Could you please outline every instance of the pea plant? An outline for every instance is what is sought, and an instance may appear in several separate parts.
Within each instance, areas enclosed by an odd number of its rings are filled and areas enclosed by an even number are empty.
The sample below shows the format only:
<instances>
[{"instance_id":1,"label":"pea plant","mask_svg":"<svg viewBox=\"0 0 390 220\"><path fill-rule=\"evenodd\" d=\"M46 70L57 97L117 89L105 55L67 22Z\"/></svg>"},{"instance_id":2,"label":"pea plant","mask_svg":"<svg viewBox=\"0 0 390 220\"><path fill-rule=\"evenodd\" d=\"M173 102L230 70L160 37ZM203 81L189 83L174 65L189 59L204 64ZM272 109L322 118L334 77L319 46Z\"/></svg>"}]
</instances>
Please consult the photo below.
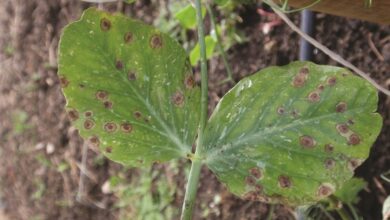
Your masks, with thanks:
<instances>
[{"instance_id":1,"label":"pea plant","mask_svg":"<svg viewBox=\"0 0 390 220\"><path fill-rule=\"evenodd\" d=\"M184 158L192 161L182 211L181 219L191 219L201 170L204 165L213 172L217 177L232 193L245 199L296 206L313 204L337 192L353 175L355 170L368 156L370 148L381 130L382 118L376 111L378 98L376 89L368 82L354 75L346 69L332 66L319 65L309 62L293 62L285 66L266 68L243 79L224 95L208 119L208 80L204 29L202 18L201 0L195 0L201 67L201 88L196 83L187 54L180 44L155 28L117 13L112 14L93 8L86 9L80 20L68 25L64 30L59 44L59 76L62 88L67 101L66 110L73 124L88 144L99 147L102 153L110 159L119 163L132 166L149 166L154 163Z\"/></svg>"}]
</instances>

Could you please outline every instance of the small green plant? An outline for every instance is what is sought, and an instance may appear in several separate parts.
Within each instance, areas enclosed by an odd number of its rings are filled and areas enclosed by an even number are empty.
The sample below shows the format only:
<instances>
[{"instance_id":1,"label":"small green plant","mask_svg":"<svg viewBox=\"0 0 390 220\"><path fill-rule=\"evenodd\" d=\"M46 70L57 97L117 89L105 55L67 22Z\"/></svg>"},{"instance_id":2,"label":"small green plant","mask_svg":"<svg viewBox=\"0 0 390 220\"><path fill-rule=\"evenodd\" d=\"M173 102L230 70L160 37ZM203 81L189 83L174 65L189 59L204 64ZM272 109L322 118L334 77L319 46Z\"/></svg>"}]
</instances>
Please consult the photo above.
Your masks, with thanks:
<instances>
[{"instance_id":1,"label":"small green plant","mask_svg":"<svg viewBox=\"0 0 390 220\"><path fill-rule=\"evenodd\" d=\"M80 134L89 144L97 146L111 160L130 166L149 166L156 162L163 162L180 158L188 158L192 163L182 210L182 219L191 219L201 168L205 164L231 192L246 199L297 206L313 204L328 197L343 187L344 183L352 177L355 169L368 157L369 150L380 131L382 120L376 109L378 98L375 88L365 81L343 68L319 65L309 62L296 62L280 67L269 67L241 80L222 98L208 120L208 84L205 34L200 0L195 0L201 70L201 89L196 84L186 52L179 44L166 34L152 27L119 14L111 14L92 8L86 10L80 20L67 26L61 38L59 49L59 77L67 102L66 110L70 119L79 130Z\"/></svg>"}]
</instances>

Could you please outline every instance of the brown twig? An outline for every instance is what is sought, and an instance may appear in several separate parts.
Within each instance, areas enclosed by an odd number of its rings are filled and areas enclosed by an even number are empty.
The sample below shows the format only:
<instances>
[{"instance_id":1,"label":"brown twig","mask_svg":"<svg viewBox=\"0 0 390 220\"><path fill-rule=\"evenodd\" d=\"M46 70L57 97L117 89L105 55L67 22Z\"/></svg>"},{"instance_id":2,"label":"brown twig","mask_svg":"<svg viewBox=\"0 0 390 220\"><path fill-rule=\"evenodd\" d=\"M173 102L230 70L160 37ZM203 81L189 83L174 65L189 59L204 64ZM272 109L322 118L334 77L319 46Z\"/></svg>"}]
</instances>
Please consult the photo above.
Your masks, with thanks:
<instances>
[{"instance_id":1,"label":"brown twig","mask_svg":"<svg viewBox=\"0 0 390 220\"><path fill-rule=\"evenodd\" d=\"M379 60L383 62L384 61L384 57L383 56L378 50L372 40L372 33L368 33L368 43L370 47Z\"/></svg>"}]
</instances>

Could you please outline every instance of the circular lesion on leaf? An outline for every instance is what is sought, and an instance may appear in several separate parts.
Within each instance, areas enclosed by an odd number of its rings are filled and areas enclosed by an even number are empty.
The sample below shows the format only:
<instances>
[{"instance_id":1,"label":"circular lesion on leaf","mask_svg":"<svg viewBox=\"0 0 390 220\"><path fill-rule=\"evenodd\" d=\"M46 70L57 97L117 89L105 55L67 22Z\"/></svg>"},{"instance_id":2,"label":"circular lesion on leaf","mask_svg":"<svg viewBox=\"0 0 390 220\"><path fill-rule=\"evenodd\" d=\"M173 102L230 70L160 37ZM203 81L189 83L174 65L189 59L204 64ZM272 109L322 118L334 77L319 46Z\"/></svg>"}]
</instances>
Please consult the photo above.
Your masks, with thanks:
<instances>
[{"instance_id":1,"label":"circular lesion on leaf","mask_svg":"<svg viewBox=\"0 0 390 220\"><path fill-rule=\"evenodd\" d=\"M324 151L327 153L332 153L334 150L334 146L331 144L325 144L324 147Z\"/></svg>"},{"instance_id":2,"label":"circular lesion on leaf","mask_svg":"<svg viewBox=\"0 0 390 220\"><path fill-rule=\"evenodd\" d=\"M347 109L347 104L344 102L339 102L336 106L336 112L338 113L342 113L346 111Z\"/></svg>"},{"instance_id":3,"label":"circular lesion on leaf","mask_svg":"<svg viewBox=\"0 0 390 220\"><path fill-rule=\"evenodd\" d=\"M184 83L187 89L191 89L194 88L195 85L195 81L193 76L191 75L187 75L185 78Z\"/></svg>"},{"instance_id":4,"label":"circular lesion on leaf","mask_svg":"<svg viewBox=\"0 0 390 220\"><path fill-rule=\"evenodd\" d=\"M337 82L337 78L334 76L330 76L332 77L328 77L327 82L328 85L330 86L334 86Z\"/></svg>"},{"instance_id":5,"label":"circular lesion on leaf","mask_svg":"<svg viewBox=\"0 0 390 220\"><path fill-rule=\"evenodd\" d=\"M308 78L309 73L309 69L306 67L304 67L299 70L299 71L294 77L292 83L293 86L297 88L303 87L305 84Z\"/></svg>"},{"instance_id":6,"label":"circular lesion on leaf","mask_svg":"<svg viewBox=\"0 0 390 220\"><path fill-rule=\"evenodd\" d=\"M88 138L88 142L93 146L95 147L99 147L100 141L98 137L94 135Z\"/></svg>"},{"instance_id":7,"label":"circular lesion on leaf","mask_svg":"<svg viewBox=\"0 0 390 220\"><path fill-rule=\"evenodd\" d=\"M113 103L111 101L107 100L103 102L103 106L107 109L112 109L113 105Z\"/></svg>"},{"instance_id":8,"label":"circular lesion on leaf","mask_svg":"<svg viewBox=\"0 0 390 220\"><path fill-rule=\"evenodd\" d=\"M92 129L95 125L94 121L93 121L90 119L86 119L84 122L84 127L87 131L88 130Z\"/></svg>"},{"instance_id":9,"label":"circular lesion on leaf","mask_svg":"<svg viewBox=\"0 0 390 220\"><path fill-rule=\"evenodd\" d=\"M343 123L344 124L340 124L336 125L336 127L337 131L341 134L345 134L349 132L349 128L348 125Z\"/></svg>"},{"instance_id":10,"label":"circular lesion on leaf","mask_svg":"<svg viewBox=\"0 0 390 220\"><path fill-rule=\"evenodd\" d=\"M347 165L348 169L353 172L353 171L363 163L363 160L354 158L350 158L349 160L348 158Z\"/></svg>"},{"instance_id":11,"label":"circular lesion on leaf","mask_svg":"<svg viewBox=\"0 0 390 220\"><path fill-rule=\"evenodd\" d=\"M95 95L98 100L103 101L107 99L108 97L108 92L106 91L100 90L98 91L97 91Z\"/></svg>"},{"instance_id":12,"label":"circular lesion on leaf","mask_svg":"<svg viewBox=\"0 0 390 220\"><path fill-rule=\"evenodd\" d=\"M115 66L117 70L123 70L124 66L123 61L119 59L116 59L115 62Z\"/></svg>"},{"instance_id":13,"label":"circular lesion on leaf","mask_svg":"<svg viewBox=\"0 0 390 220\"><path fill-rule=\"evenodd\" d=\"M108 153L112 153L112 147L111 146L108 146L105 148L105 152Z\"/></svg>"},{"instance_id":14,"label":"circular lesion on leaf","mask_svg":"<svg viewBox=\"0 0 390 220\"><path fill-rule=\"evenodd\" d=\"M110 20L106 18L102 18L100 21L100 27L103 32L109 31L111 27L111 22Z\"/></svg>"},{"instance_id":15,"label":"circular lesion on leaf","mask_svg":"<svg viewBox=\"0 0 390 220\"><path fill-rule=\"evenodd\" d=\"M247 185L254 186L256 183L256 179L252 176L247 176L245 179L246 186Z\"/></svg>"},{"instance_id":16,"label":"circular lesion on leaf","mask_svg":"<svg viewBox=\"0 0 390 220\"><path fill-rule=\"evenodd\" d=\"M316 144L316 142L312 137L307 135L304 135L300 137L299 140L300 145L304 147L305 148L314 148Z\"/></svg>"},{"instance_id":17,"label":"circular lesion on leaf","mask_svg":"<svg viewBox=\"0 0 390 220\"><path fill-rule=\"evenodd\" d=\"M135 81L137 79L137 75L135 71L134 70L130 70L128 73L127 77L129 81Z\"/></svg>"},{"instance_id":18,"label":"circular lesion on leaf","mask_svg":"<svg viewBox=\"0 0 390 220\"><path fill-rule=\"evenodd\" d=\"M130 123L126 122L125 122L120 125L121 131L127 133L131 133L133 131L133 127Z\"/></svg>"},{"instance_id":19,"label":"circular lesion on leaf","mask_svg":"<svg viewBox=\"0 0 390 220\"><path fill-rule=\"evenodd\" d=\"M326 169L330 169L334 168L336 164L335 160L332 159L332 158L329 158L325 159L324 165Z\"/></svg>"},{"instance_id":20,"label":"circular lesion on leaf","mask_svg":"<svg viewBox=\"0 0 390 220\"><path fill-rule=\"evenodd\" d=\"M68 116L71 121L75 121L79 118L79 114L77 110L73 109L69 109L67 113L68 113Z\"/></svg>"},{"instance_id":21,"label":"circular lesion on leaf","mask_svg":"<svg viewBox=\"0 0 390 220\"><path fill-rule=\"evenodd\" d=\"M355 133L352 133L348 138L348 144L351 145L356 145L360 144L361 141L360 136Z\"/></svg>"},{"instance_id":22,"label":"circular lesion on leaf","mask_svg":"<svg viewBox=\"0 0 390 220\"><path fill-rule=\"evenodd\" d=\"M59 78L60 82L60 86L63 88L66 88L69 84L69 82L65 76L61 75Z\"/></svg>"},{"instance_id":23,"label":"circular lesion on leaf","mask_svg":"<svg viewBox=\"0 0 390 220\"><path fill-rule=\"evenodd\" d=\"M279 115L283 115L285 113L285 109L281 106L276 109L278 110L276 110Z\"/></svg>"},{"instance_id":24,"label":"circular lesion on leaf","mask_svg":"<svg viewBox=\"0 0 390 220\"><path fill-rule=\"evenodd\" d=\"M315 102L319 102L321 98L319 93L316 91L309 93L308 98L309 101L313 103Z\"/></svg>"},{"instance_id":25,"label":"circular lesion on leaf","mask_svg":"<svg viewBox=\"0 0 390 220\"><path fill-rule=\"evenodd\" d=\"M183 107L184 105L184 100L185 102L184 98L185 100L183 93L181 91L177 91L171 96L171 100L174 105L179 107Z\"/></svg>"},{"instance_id":26,"label":"circular lesion on leaf","mask_svg":"<svg viewBox=\"0 0 390 220\"><path fill-rule=\"evenodd\" d=\"M150 39L150 44L151 48L156 49L162 48L163 44L163 40L161 34L153 34Z\"/></svg>"},{"instance_id":27,"label":"circular lesion on leaf","mask_svg":"<svg viewBox=\"0 0 390 220\"><path fill-rule=\"evenodd\" d=\"M141 119L142 117L142 113L139 111L134 111L133 116L137 119Z\"/></svg>"},{"instance_id":28,"label":"circular lesion on leaf","mask_svg":"<svg viewBox=\"0 0 390 220\"><path fill-rule=\"evenodd\" d=\"M109 133L115 132L117 129L117 125L113 122L107 122L109 123L105 123L104 126L104 130Z\"/></svg>"},{"instance_id":29,"label":"circular lesion on leaf","mask_svg":"<svg viewBox=\"0 0 390 220\"><path fill-rule=\"evenodd\" d=\"M126 32L124 35L124 42L127 44L131 43L133 40L133 33L129 31L130 32Z\"/></svg>"},{"instance_id":30,"label":"circular lesion on leaf","mask_svg":"<svg viewBox=\"0 0 390 220\"><path fill-rule=\"evenodd\" d=\"M280 188L291 188L292 186L292 182L290 177L286 175L280 175L278 178L278 184Z\"/></svg>"},{"instance_id":31,"label":"circular lesion on leaf","mask_svg":"<svg viewBox=\"0 0 390 220\"><path fill-rule=\"evenodd\" d=\"M250 169L249 172L249 173L257 179L261 179L263 177L263 173L261 169L258 167L254 167Z\"/></svg>"},{"instance_id":32,"label":"circular lesion on leaf","mask_svg":"<svg viewBox=\"0 0 390 220\"><path fill-rule=\"evenodd\" d=\"M335 192L335 188L332 184L328 183L323 183L318 187L317 194L320 197L325 197L329 196Z\"/></svg>"},{"instance_id":33,"label":"circular lesion on leaf","mask_svg":"<svg viewBox=\"0 0 390 220\"><path fill-rule=\"evenodd\" d=\"M93 112L91 111L86 111L85 113L84 111L84 116L88 118L89 118L93 116Z\"/></svg>"}]
</instances>

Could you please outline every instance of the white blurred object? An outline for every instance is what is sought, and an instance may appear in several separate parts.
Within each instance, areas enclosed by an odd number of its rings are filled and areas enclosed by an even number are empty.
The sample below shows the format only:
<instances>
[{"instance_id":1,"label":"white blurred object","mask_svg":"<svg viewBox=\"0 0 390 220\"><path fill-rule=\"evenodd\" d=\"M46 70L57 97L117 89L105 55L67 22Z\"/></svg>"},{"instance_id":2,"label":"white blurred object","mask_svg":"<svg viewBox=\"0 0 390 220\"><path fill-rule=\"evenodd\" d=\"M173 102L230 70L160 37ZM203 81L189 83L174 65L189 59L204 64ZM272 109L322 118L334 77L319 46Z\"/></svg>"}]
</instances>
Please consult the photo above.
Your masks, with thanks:
<instances>
[{"instance_id":1,"label":"white blurred object","mask_svg":"<svg viewBox=\"0 0 390 220\"><path fill-rule=\"evenodd\" d=\"M118 0L81 0L85 2L99 3L114 2Z\"/></svg>"},{"instance_id":2,"label":"white blurred object","mask_svg":"<svg viewBox=\"0 0 390 220\"><path fill-rule=\"evenodd\" d=\"M383 216L383 220L387 220L390 219L390 196L388 196L386 200L384 202L382 212Z\"/></svg>"}]
</instances>

